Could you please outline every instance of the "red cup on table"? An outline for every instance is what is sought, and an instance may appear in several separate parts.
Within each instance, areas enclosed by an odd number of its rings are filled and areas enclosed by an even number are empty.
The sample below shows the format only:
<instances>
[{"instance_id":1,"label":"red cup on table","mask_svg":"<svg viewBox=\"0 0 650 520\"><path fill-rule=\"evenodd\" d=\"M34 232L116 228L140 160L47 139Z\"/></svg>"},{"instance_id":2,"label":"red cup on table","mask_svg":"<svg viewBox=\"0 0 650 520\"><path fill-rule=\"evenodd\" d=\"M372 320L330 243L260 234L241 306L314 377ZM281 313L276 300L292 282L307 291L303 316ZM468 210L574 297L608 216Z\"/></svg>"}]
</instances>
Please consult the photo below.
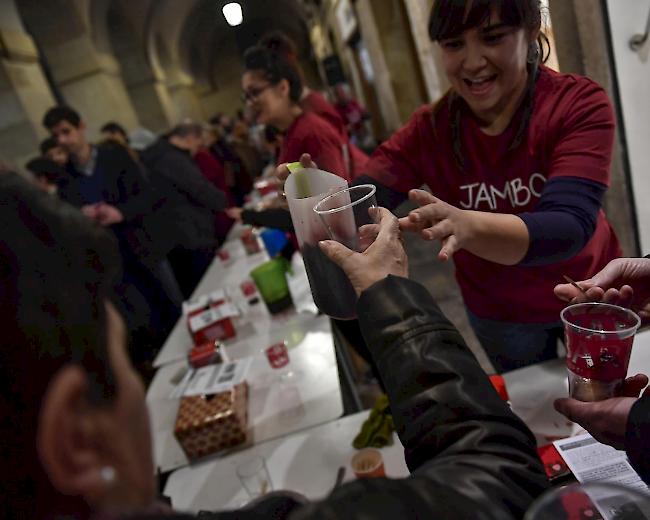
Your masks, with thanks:
<instances>
[{"instance_id":1,"label":"red cup on table","mask_svg":"<svg viewBox=\"0 0 650 520\"><path fill-rule=\"evenodd\" d=\"M240 239L243 245L247 255L252 255L260 252L261 250L256 234L250 229L246 229L240 234Z\"/></svg>"},{"instance_id":2,"label":"red cup on table","mask_svg":"<svg viewBox=\"0 0 650 520\"><path fill-rule=\"evenodd\" d=\"M602 303L582 303L569 306L561 312L561 318L564 324L567 353L567 364L570 396L581 401L598 401L618 396L626 376L635 334L640 324L640 318L633 311L614 305Z\"/></svg>"},{"instance_id":3,"label":"red cup on table","mask_svg":"<svg viewBox=\"0 0 650 520\"><path fill-rule=\"evenodd\" d=\"M270 364L273 369L277 369L282 368L288 365L289 361L289 356L287 347L284 341L274 344L265 349L265 353Z\"/></svg>"},{"instance_id":4,"label":"red cup on table","mask_svg":"<svg viewBox=\"0 0 650 520\"><path fill-rule=\"evenodd\" d=\"M380 451L374 448L366 448L361 450L352 457L351 462L351 466L354 473L357 478L377 478L386 476L383 460L383 457Z\"/></svg>"},{"instance_id":5,"label":"red cup on table","mask_svg":"<svg viewBox=\"0 0 650 520\"><path fill-rule=\"evenodd\" d=\"M240 288L242 292L245 297L249 297L253 296L257 293L257 289L254 282L251 280L246 280L240 284Z\"/></svg>"}]
</instances>

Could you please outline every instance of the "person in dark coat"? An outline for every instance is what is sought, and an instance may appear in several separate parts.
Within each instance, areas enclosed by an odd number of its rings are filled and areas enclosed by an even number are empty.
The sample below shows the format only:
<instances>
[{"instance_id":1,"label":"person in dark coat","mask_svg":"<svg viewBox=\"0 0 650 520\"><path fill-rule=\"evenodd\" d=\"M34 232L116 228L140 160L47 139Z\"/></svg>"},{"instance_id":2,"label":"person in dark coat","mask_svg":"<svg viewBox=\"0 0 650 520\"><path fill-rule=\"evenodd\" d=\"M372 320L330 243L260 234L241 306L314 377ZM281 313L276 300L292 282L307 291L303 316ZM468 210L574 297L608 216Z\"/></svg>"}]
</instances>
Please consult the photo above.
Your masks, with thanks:
<instances>
[{"instance_id":1,"label":"person in dark coat","mask_svg":"<svg viewBox=\"0 0 650 520\"><path fill-rule=\"evenodd\" d=\"M202 126L192 123L184 123L176 126L166 135L141 153L141 160L149 171L150 180L159 195L155 207L165 211L170 227L166 229L167 238L175 243L168 257L185 298L189 298L205 271L213 260L218 242L218 235L215 226L215 215L227 207L226 195L204 178L193 157L202 145Z\"/></svg>"},{"instance_id":2,"label":"person in dark coat","mask_svg":"<svg viewBox=\"0 0 650 520\"><path fill-rule=\"evenodd\" d=\"M157 252L158 243L153 240L143 223L152 212L154 196L140 166L134 161L125 148L117 144L94 145L87 140L85 124L78 113L68 106L58 106L48 110L43 119L43 125L48 129L58 145L69 154L69 161L65 166L67 174L59 183L59 197L80 209L85 216L111 231L118 239L124 267L120 289L121 297L120 302L130 321L129 328L133 333L133 358L143 362L151 359L170 331L179 316L182 297L164 256Z\"/></svg>"}]
</instances>

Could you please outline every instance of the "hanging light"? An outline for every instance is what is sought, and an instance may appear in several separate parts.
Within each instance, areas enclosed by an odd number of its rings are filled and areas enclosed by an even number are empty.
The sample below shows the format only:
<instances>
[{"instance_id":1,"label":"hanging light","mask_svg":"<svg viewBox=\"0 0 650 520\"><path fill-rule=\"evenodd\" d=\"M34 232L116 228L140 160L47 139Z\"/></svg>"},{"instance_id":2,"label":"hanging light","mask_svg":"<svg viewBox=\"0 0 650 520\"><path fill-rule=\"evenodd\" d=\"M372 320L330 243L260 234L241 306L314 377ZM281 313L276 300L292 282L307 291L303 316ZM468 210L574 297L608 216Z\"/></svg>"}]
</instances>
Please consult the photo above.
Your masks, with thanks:
<instances>
[{"instance_id":1,"label":"hanging light","mask_svg":"<svg viewBox=\"0 0 650 520\"><path fill-rule=\"evenodd\" d=\"M242 7L238 2L231 2L224 5L222 9L223 14L227 22L231 26L237 26L241 24L243 20Z\"/></svg>"}]
</instances>

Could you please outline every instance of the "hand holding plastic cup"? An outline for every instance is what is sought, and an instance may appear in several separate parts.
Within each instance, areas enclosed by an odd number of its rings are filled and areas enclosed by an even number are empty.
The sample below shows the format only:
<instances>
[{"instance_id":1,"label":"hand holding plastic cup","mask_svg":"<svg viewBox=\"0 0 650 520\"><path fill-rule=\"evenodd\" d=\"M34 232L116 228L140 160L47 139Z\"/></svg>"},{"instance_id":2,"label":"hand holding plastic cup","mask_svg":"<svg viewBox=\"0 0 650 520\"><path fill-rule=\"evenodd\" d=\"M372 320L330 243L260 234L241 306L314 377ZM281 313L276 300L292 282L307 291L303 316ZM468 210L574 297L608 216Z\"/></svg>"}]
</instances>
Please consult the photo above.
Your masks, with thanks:
<instances>
[{"instance_id":1,"label":"hand holding plastic cup","mask_svg":"<svg viewBox=\"0 0 650 520\"><path fill-rule=\"evenodd\" d=\"M377 207L375 195L376 189L375 185L360 185L342 189L323 198L314 208L314 212L318 215L327 234L324 238L334 240L357 252L362 252L369 244L361 240L361 228L366 225L375 223L369 209ZM317 245L309 246L305 244L303 248L303 254L314 300L319 309L333 318L342 319L355 319L357 296L346 274L323 253Z\"/></svg>"},{"instance_id":2,"label":"hand holding plastic cup","mask_svg":"<svg viewBox=\"0 0 650 520\"><path fill-rule=\"evenodd\" d=\"M605 303L580 303L565 308L561 313L561 318L564 324L567 353L567 363L570 397L583 401L598 401L617 396L621 389L627 373L634 337L640 323L640 318L631 310Z\"/></svg>"}]
</instances>

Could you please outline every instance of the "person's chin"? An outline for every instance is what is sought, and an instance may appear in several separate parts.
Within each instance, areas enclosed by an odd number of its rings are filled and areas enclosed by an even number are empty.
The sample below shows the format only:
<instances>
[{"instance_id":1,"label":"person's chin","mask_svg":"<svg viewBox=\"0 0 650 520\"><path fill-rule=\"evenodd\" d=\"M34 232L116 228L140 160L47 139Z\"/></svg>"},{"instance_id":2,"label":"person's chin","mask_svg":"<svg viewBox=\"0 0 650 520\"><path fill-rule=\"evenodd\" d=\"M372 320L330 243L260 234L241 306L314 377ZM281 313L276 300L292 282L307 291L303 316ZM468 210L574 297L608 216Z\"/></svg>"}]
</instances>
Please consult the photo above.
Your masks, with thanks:
<instances>
[{"instance_id":1,"label":"person's chin","mask_svg":"<svg viewBox=\"0 0 650 520\"><path fill-rule=\"evenodd\" d=\"M262 125L266 125L270 124L270 123L269 119L264 112L259 112L254 119L258 124Z\"/></svg>"}]
</instances>

